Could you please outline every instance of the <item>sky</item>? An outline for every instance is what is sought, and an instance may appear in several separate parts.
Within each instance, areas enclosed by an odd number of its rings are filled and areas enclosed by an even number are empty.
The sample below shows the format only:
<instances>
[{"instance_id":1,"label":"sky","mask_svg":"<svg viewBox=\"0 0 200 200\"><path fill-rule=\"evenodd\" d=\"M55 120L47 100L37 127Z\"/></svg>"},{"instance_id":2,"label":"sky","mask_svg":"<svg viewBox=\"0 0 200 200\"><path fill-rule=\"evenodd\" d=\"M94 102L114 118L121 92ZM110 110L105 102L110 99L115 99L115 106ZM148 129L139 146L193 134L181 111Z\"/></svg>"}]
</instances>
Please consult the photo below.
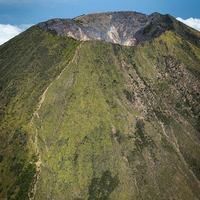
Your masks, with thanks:
<instances>
[{"instance_id":1,"label":"sky","mask_svg":"<svg viewBox=\"0 0 200 200\"><path fill-rule=\"evenodd\" d=\"M144 14L150 14L154 12L158 12L162 14L169 14L174 17L186 24L200 31L200 0L0 0L0 45L2 44L11 38L24 31L31 26L40 22L55 18L73 18L85 14L98 12L115 11L133 11L140 12Z\"/></svg>"}]
</instances>

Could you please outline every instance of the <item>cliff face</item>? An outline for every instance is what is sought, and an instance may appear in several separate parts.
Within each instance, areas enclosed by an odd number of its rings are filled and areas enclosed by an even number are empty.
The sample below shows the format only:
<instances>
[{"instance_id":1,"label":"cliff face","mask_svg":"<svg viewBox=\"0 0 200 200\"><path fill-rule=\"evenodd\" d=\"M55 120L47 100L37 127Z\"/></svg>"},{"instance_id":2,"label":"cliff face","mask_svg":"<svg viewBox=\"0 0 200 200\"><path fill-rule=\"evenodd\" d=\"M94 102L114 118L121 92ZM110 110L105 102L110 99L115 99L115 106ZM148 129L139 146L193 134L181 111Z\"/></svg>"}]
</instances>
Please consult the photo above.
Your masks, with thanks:
<instances>
[{"instance_id":1,"label":"cliff face","mask_svg":"<svg viewBox=\"0 0 200 200\"><path fill-rule=\"evenodd\" d=\"M154 37L158 37L161 33L169 28L173 22L168 15L164 16L158 13L154 13L148 16L144 14L133 12L108 12L104 13L99 13L83 15L73 19L54 19L38 24L41 28L47 31L53 32L59 36L68 36L81 41L90 40L102 40L108 42L115 43L127 46L133 46Z\"/></svg>"}]
</instances>

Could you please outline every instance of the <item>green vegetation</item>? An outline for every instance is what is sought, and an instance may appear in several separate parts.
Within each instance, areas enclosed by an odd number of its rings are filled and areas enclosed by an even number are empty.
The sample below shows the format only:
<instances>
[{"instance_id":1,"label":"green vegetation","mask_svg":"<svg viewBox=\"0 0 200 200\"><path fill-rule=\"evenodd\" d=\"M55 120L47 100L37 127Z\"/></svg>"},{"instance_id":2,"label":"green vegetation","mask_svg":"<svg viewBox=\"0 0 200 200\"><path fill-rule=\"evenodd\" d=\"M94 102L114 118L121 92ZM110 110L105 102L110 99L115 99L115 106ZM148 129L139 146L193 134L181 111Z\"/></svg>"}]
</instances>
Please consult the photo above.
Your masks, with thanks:
<instances>
[{"instance_id":1,"label":"green vegetation","mask_svg":"<svg viewBox=\"0 0 200 200\"><path fill-rule=\"evenodd\" d=\"M111 192L113 192L118 185L119 184L119 180L116 175L114 178L112 178L111 173L111 172L107 170L107 171L104 172L101 178L93 178L89 187L89 196L88 200L104 200L109 199L109 196Z\"/></svg>"},{"instance_id":2,"label":"green vegetation","mask_svg":"<svg viewBox=\"0 0 200 200\"><path fill-rule=\"evenodd\" d=\"M124 89L123 91L126 96L126 97L129 101L133 103L134 99L134 93L132 92L127 91L129 90Z\"/></svg>"},{"instance_id":3,"label":"green vegetation","mask_svg":"<svg viewBox=\"0 0 200 200\"><path fill-rule=\"evenodd\" d=\"M150 32L151 30L154 25L152 24L147 25L144 29L143 32L145 34L151 33Z\"/></svg>"},{"instance_id":4,"label":"green vegetation","mask_svg":"<svg viewBox=\"0 0 200 200\"><path fill-rule=\"evenodd\" d=\"M29 199L28 192L30 192L31 186L32 183L33 185L34 178L35 172L36 174L36 169L35 165L31 164L28 164L27 166L19 176L17 180L14 184L9 190L7 194L7 199L18 199L22 200ZM17 195L15 194L17 189Z\"/></svg>"},{"instance_id":5,"label":"green vegetation","mask_svg":"<svg viewBox=\"0 0 200 200\"><path fill-rule=\"evenodd\" d=\"M0 164L3 160L3 155L0 155Z\"/></svg>"},{"instance_id":6,"label":"green vegetation","mask_svg":"<svg viewBox=\"0 0 200 200\"><path fill-rule=\"evenodd\" d=\"M40 97L46 88L59 74L72 58L76 49L80 42L67 38L59 38L45 32L36 26L34 26L5 44L0 46L0 127L0 139L1 155L0 159L1 163L1 176L4 181L2 186L1 199L9 198L12 199L27 199L31 183L33 182L35 173L36 173L35 164L27 164L30 162L36 163L38 159L34 149L35 148L30 141L32 134L28 125L33 115Z\"/></svg>"},{"instance_id":7,"label":"green vegetation","mask_svg":"<svg viewBox=\"0 0 200 200\"><path fill-rule=\"evenodd\" d=\"M172 145L168 142L170 141L168 141L164 138L162 138L161 141L164 148L165 148L170 152L176 152Z\"/></svg>"},{"instance_id":8,"label":"green vegetation","mask_svg":"<svg viewBox=\"0 0 200 200\"><path fill-rule=\"evenodd\" d=\"M58 35L57 34L56 30L49 29L46 31L54 36Z\"/></svg>"},{"instance_id":9,"label":"green vegetation","mask_svg":"<svg viewBox=\"0 0 200 200\"><path fill-rule=\"evenodd\" d=\"M120 143L124 142L125 138L124 134L122 133L119 132L121 131L117 130L115 134L116 137L118 142Z\"/></svg>"},{"instance_id":10,"label":"green vegetation","mask_svg":"<svg viewBox=\"0 0 200 200\"><path fill-rule=\"evenodd\" d=\"M137 148L137 151L141 152L141 150L149 145L151 145L153 148L154 144L154 143L150 137L144 132L144 128L145 124L142 120L140 120L136 122L136 130L137 130L135 134L137 137L135 141L135 144Z\"/></svg>"},{"instance_id":11,"label":"green vegetation","mask_svg":"<svg viewBox=\"0 0 200 200\"><path fill-rule=\"evenodd\" d=\"M167 125L170 125L171 120L165 115L161 112L163 111L158 110L154 110L155 113L158 118Z\"/></svg>"},{"instance_id":12,"label":"green vegetation","mask_svg":"<svg viewBox=\"0 0 200 200\"><path fill-rule=\"evenodd\" d=\"M47 33L35 26L0 47L0 76L1 84L0 89L1 107L0 112L1 128L0 143L1 147L0 164L1 171L0 188L0 199L9 199L117 199L200 199L198 182L200 165L199 132L199 93L200 51L198 44L194 44L196 40L191 38L192 42L184 40L184 35L179 35L176 25L173 30L164 32L159 38L155 38L135 47L125 47L100 41L86 41L81 43L70 38L58 37L53 33ZM164 23L172 23L173 19L167 16ZM189 29L196 37L200 36L194 31ZM152 30L148 28L147 33Z\"/></svg>"}]
</instances>

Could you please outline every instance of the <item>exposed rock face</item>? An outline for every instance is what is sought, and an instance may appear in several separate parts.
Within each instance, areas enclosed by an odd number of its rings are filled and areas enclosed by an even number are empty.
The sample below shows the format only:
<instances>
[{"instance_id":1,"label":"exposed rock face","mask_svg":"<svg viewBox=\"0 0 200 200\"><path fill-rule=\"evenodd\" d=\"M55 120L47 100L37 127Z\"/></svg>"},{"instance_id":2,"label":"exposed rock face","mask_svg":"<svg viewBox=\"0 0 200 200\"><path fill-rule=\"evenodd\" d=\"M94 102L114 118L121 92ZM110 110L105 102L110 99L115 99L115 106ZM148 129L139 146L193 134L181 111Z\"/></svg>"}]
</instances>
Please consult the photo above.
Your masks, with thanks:
<instances>
[{"instance_id":1,"label":"exposed rock face","mask_svg":"<svg viewBox=\"0 0 200 200\"><path fill-rule=\"evenodd\" d=\"M102 40L107 42L116 43L123 45L129 46L133 46L147 40L160 35L164 31L172 26L173 22L168 15L163 16L163 15L156 13L149 15L133 12L108 12L104 13L99 13L83 15L73 19L54 19L44 22L37 24L42 28L47 31L53 32L59 36L68 36L81 41L90 40Z\"/></svg>"}]
</instances>

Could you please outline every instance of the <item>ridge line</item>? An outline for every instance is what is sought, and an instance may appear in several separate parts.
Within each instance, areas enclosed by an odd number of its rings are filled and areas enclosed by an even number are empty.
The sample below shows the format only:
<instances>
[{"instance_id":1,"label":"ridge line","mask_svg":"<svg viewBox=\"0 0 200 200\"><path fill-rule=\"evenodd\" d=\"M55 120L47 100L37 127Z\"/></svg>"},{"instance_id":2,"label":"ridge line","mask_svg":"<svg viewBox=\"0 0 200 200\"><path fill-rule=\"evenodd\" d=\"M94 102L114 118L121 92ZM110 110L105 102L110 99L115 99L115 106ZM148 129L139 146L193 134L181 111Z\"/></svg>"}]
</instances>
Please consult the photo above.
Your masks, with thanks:
<instances>
[{"instance_id":1,"label":"ridge line","mask_svg":"<svg viewBox=\"0 0 200 200\"><path fill-rule=\"evenodd\" d=\"M38 111L39 111L41 106L45 99L46 95L46 93L51 85L57 80L58 80L64 71L75 59L81 47L82 43L81 41L80 45L76 48L74 55L72 59L67 65L55 79L49 84L45 90L40 98L40 100L37 105L34 115L38 117L39 119L39 116Z\"/></svg>"},{"instance_id":2,"label":"ridge line","mask_svg":"<svg viewBox=\"0 0 200 200\"><path fill-rule=\"evenodd\" d=\"M38 113L39 109L40 111L41 106L45 99L46 95L47 92L50 86L57 80L58 80L64 71L75 59L77 55L80 50L82 43L82 41L79 46L76 49L74 55L72 59L64 68L61 72L47 87L41 96L36 108L34 112L34 114L31 119L30 124L31 127L35 127L36 131L35 137L35 141L32 140L32 138L30 138L31 142L34 144L35 148L36 156L37 154L39 158L37 162L33 163L36 164L36 172L35 176L36 178L36 182L33 183L33 189L30 191L34 194L32 198L30 195L30 192L29 195L29 200L35 199L34 198L36 192L37 184L38 183L41 170L40 164L41 165L42 163L41 156L39 152L39 148L37 143L37 139L38 133L37 129L33 122L33 118L36 116L40 121L40 124L42 121ZM45 138L43 134L42 130L41 130L44 141L47 154L48 154L48 147L47 147ZM55 179L55 175L53 172L54 177ZM42 129L42 125L40 128ZM49 158L49 155L48 156Z\"/></svg>"}]
</instances>

